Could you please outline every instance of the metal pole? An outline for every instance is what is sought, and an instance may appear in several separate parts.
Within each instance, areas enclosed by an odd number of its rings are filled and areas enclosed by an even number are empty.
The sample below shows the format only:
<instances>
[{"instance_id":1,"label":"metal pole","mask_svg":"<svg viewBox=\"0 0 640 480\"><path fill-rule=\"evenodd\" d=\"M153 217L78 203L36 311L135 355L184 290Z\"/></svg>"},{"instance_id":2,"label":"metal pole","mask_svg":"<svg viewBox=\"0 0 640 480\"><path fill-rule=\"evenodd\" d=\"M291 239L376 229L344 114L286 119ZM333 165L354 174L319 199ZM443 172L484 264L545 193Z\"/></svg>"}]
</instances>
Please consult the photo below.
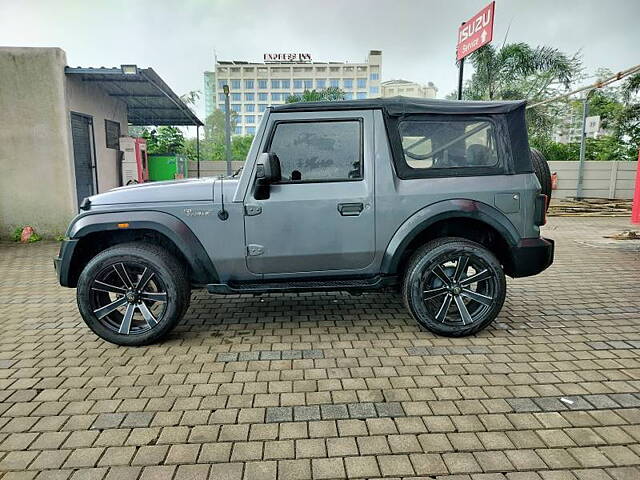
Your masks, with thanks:
<instances>
[{"instance_id":1,"label":"metal pole","mask_svg":"<svg viewBox=\"0 0 640 480\"><path fill-rule=\"evenodd\" d=\"M225 154L227 170L227 176L232 176L231 155L231 130L229 90L229 86L224 84L223 89L225 96Z\"/></svg>"},{"instance_id":2,"label":"metal pole","mask_svg":"<svg viewBox=\"0 0 640 480\"><path fill-rule=\"evenodd\" d=\"M590 91L588 91L583 100L583 112L581 134L581 139L578 176L577 183L577 187L576 198L581 199L583 195L583 184L584 168L586 148L586 120L588 113L588 99Z\"/></svg>"},{"instance_id":3,"label":"metal pole","mask_svg":"<svg viewBox=\"0 0 640 480\"><path fill-rule=\"evenodd\" d=\"M463 77L464 63L464 58L459 61L459 67L458 88L458 94L457 98L458 100L462 100Z\"/></svg>"},{"instance_id":4,"label":"metal pole","mask_svg":"<svg viewBox=\"0 0 640 480\"><path fill-rule=\"evenodd\" d=\"M459 70L458 83L458 93L457 98L458 100L462 100L463 77L464 65L464 56L458 63ZM461 25L465 25L467 23L462 21Z\"/></svg>"},{"instance_id":5,"label":"metal pole","mask_svg":"<svg viewBox=\"0 0 640 480\"><path fill-rule=\"evenodd\" d=\"M197 164L197 178L200 178L200 150L199 129L199 125L197 125L196 128L197 133L196 138L196 144Z\"/></svg>"}]
</instances>

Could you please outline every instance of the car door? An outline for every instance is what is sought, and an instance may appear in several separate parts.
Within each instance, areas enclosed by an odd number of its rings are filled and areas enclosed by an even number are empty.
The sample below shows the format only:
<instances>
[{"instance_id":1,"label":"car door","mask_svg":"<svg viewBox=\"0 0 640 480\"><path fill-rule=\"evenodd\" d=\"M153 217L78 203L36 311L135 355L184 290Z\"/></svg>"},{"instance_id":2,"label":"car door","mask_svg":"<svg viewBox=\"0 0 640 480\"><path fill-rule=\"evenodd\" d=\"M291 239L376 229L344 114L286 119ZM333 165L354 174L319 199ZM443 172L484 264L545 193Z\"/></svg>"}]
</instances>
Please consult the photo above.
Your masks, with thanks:
<instances>
[{"instance_id":1,"label":"car door","mask_svg":"<svg viewBox=\"0 0 640 480\"><path fill-rule=\"evenodd\" d=\"M358 273L370 265L374 259L375 242L374 174L371 155L372 151L371 111L343 111L288 114L272 114L267 129L267 135L261 151L275 153L281 163L282 181L268 186L268 198L257 194L255 188L249 188L245 200L245 229L247 253L247 267L252 273L265 274L338 274Z\"/></svg>"}]
</instances>

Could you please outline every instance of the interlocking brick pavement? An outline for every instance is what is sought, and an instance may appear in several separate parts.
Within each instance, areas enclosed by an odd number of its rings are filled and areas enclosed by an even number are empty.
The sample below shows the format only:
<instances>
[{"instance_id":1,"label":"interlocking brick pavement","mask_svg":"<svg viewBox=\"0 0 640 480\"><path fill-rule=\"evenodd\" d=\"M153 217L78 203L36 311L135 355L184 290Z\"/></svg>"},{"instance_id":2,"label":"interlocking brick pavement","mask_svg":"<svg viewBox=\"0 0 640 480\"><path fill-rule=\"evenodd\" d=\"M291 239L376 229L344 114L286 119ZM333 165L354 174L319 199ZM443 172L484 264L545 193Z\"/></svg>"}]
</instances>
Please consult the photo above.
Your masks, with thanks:
<instances>
[{"instance_id":1,"label":"interlocking brick pavement","mask_svg":"<svg viewBox=\"0 0 640 480\"><path fill-rule=\"evenodd\" d=\"M419 477L477 480L640 479L640 247L636 241L609 241L602 236L629 227L625 218L552 218L544 232L557 240L556 263L540 277L510 280L506 304L494 326L472 338L444 339L418 329L395 294L367 294L357 297L337 293L218 297L196 291L184 322L162 344L139 348L115 347L96 338L81 321L75 305L74 291L57 286L51 263L58 246L52 242L29 245L0 244L0 475L2 479L270 479L400 478Z\"/></svg>"}]
</instances>

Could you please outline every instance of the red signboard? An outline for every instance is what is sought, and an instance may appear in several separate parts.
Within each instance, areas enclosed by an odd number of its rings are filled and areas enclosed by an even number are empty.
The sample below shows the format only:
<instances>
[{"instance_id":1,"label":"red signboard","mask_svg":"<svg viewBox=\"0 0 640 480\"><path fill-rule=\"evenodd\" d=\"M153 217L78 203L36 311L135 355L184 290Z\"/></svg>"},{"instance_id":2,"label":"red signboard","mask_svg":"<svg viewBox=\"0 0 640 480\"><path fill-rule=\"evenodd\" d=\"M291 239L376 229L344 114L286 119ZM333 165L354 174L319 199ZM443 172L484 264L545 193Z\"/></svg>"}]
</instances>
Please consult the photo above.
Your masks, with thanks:
<instances>
[{"instance_id":1,"label":"red signboard","mask_svg":"<svg viewBox=\"0 0 640 480\"><path fill-rule=\"evenodd\" d=\"M461 25L458 32L457 55L457 59L460 60L492 41L493 32L495 1L484 8L468 21Z\"/></svg>"}]
</instances>

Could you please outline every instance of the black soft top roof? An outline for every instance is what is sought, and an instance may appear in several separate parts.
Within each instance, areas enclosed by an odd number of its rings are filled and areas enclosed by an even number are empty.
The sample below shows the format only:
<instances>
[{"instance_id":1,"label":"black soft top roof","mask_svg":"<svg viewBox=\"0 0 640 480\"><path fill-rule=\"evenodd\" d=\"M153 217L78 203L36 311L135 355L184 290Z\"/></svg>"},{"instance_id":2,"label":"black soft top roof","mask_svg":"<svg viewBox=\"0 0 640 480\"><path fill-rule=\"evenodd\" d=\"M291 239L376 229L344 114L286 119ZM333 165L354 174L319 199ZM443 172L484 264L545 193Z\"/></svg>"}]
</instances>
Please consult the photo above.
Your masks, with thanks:
<instances>
[{"instance_id":1,"label":"black soft top roof","mask_svg":"<svg viewBox=\"0 0 640 480\"><path fill-rule=\"evenodd\" d=\"M311 111L383 109L390 116L400 116L406 114L419 114L423 113L440 114L502 114L525 108L526 101L464 101L414 98L408 97L396 96L394 97L358 100L323 102L301 102L270 107L272 112Z\"/></svg>"}]
</instances>

